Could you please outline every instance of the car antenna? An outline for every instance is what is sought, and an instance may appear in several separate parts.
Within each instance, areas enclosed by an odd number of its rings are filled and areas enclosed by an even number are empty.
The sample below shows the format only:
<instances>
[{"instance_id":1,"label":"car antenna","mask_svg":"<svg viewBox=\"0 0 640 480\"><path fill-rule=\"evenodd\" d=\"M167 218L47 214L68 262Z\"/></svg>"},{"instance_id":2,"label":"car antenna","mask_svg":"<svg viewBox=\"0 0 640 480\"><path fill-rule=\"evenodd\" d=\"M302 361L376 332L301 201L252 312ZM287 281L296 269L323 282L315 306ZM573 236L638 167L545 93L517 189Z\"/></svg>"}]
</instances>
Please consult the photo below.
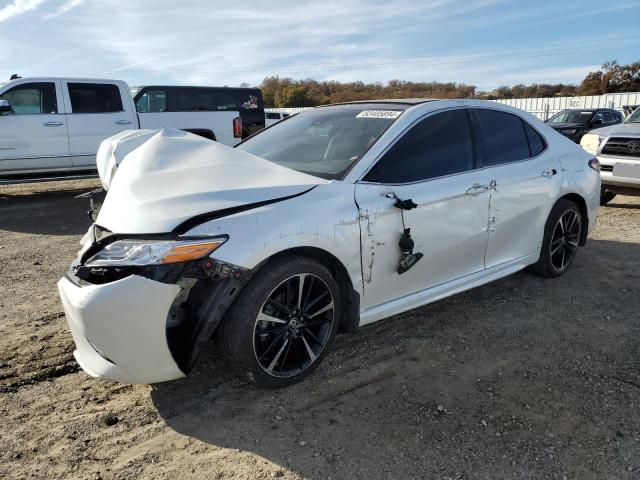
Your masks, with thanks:
<instances>
[{"instance_id":1,"label":"car antenna","mask_svg":"<svg viewBox=\"0 0 640 480\"><path fill-rule=\"evenodd\" d=\"M401 200L394 192L390 192L389 197L397 199L394 206L400 209L403 228L403 232L400 238L399 245L401 255L397 271L399 275L404 273L411 269L424 255L420 252L413 253L413 251L415 244L410 232L411 229L405 226L404 211L416 208L418 205L410 199Z\"/></svg>"},{"instance_id":2,"label":"car antenna","mask_svg":"<svg viewBox=\"0 0 640 480\"><path fill-rule=\"evenodd\" d=\"M11 75L10 80L10 81L22 78L22 77L15 73Z\"/></svg>"}]
</instances>

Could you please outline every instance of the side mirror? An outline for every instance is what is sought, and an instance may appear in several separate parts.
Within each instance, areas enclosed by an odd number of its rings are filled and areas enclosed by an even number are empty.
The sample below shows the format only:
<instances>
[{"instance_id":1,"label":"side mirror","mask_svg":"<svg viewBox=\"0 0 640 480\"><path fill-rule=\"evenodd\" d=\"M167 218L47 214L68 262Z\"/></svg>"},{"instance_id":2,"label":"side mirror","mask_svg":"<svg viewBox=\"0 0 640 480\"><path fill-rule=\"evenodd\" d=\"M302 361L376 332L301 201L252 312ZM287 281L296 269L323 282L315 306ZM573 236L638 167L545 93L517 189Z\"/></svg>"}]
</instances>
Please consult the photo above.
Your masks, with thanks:
<instances>
[{"instance_id":1,"label":"side mirror","mask_svg":"<svg viewBox=\"0 0 640 480\"><path fill-rule=\"evenodd\" d=\"M10 104L8 100L0 99L0 115L4 115L10 113L12 113L12 109Z\"/></svg>"},{"instance_id":2,"label":"side mirror","mask_svg":"<svg viewBox=\"0 0 640 480\"><path fill-rule=\"evenodd\" d=\"M596 119L591 122L593 126L594 125L601 125L603 124L603 120L601 119Z\"/></svg>"}]
</instances>

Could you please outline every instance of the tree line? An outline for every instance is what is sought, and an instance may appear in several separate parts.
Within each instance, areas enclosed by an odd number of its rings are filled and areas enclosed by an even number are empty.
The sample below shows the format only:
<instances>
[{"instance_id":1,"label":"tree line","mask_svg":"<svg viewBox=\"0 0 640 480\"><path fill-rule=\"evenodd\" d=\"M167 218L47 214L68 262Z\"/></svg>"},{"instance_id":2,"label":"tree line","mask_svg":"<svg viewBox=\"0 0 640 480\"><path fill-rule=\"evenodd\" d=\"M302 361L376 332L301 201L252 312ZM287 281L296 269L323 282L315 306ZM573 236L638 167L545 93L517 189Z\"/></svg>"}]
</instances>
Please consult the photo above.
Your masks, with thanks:
<instances>
[{"instance_id":1,"label":"tree line","mask_svg":"<svg viewBox=\"0 0 640 480\"><path fill-rule=\"evenodd\" d=\"M640 61L621 66L617 61L611 61L604 64L600 70L588 73L579 85L567 84L541 84L502 86L490 92L479 91L476 86L463 83L449 82L420 82L392 80L386 84L357 82L318 81L311 79L298 80L274 76L265 78L260 86L266 107L304 107L358 100L393 98L463 98L467 99L530 98L584 95L598 95L607 93L630 92L640 92Z\"/></svg>"}]
</instances>

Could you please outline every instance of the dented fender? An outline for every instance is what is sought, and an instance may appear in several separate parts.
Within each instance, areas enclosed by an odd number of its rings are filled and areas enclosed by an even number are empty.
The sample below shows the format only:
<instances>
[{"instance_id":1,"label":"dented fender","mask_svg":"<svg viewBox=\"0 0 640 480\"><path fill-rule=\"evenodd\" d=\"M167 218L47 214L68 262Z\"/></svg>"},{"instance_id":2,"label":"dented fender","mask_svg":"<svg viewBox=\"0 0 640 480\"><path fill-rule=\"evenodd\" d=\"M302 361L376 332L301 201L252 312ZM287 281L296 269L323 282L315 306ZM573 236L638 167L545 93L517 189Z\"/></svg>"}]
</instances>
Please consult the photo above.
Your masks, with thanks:
<instances>
[{"instance_id":1,"label":"dented fender","mask_svg":"<svg viewBox=\"0 0 640 480\"><path fill-rule=\"evenodd\" d=\"M224 234L229 236L229 240L211 255L216 259L248 269L253 269L273 256L289 249L309 247L324 250L337 258L345 268L356 292L362 293L359 213L354 198L354 185L334 181L320 185L303 195L274 204L260 207L203 223L186 232L187 235L215 235Z\"/></svg>"}]
</instances>

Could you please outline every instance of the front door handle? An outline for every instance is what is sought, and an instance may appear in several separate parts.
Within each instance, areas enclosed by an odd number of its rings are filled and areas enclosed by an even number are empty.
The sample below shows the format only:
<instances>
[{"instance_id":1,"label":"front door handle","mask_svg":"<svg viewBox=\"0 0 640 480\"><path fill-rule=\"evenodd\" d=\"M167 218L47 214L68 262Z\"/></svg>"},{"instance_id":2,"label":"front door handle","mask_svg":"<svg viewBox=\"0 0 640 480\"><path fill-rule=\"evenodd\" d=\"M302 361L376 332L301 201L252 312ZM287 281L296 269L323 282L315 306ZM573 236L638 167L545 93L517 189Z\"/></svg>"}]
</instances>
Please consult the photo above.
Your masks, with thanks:
<instances>
[{"instance_id":1,"label":"front door handle","mask_svg":"<svg viewBox=\"0 0 640 480\"><path fill-rule=\"evenodd\" d=\"M477 195L485 192L489 190L490 186L488 185L482 185L478 183L474 183L469 189L467 189L465 193L468 195Z\"/></svg>"},{"instance_id":2,"label":"front door handle","mask_svg":"<svg viewBox=\"0 0 640 480\"><path fill-rule=\"evenodd\" d=\"M120 125L128 125L132 123L131 121L127 120L118 120L114 123Z\"/></svg>"},{"instance_id":3,"label":"front door handle","mask_svg":"<svg viewBox=\"0 0 640 480\"><path fill-rule=\"evenodd\" d=\"M544 170L541 174L542 177L549 178L557 174L557 170L555 169L552 169L548 170Z\"/></svg>"},{"instance_id":4,"label":"front door handle","mask_svg":"<svg viewBox=\"0 0 640 480\"><path fill-rule=\"evenodd\" d=\"M43 123L44 126L62 126L63 124L63 122L55 121L48 121Z\"/></svg>"}]
</instances>

